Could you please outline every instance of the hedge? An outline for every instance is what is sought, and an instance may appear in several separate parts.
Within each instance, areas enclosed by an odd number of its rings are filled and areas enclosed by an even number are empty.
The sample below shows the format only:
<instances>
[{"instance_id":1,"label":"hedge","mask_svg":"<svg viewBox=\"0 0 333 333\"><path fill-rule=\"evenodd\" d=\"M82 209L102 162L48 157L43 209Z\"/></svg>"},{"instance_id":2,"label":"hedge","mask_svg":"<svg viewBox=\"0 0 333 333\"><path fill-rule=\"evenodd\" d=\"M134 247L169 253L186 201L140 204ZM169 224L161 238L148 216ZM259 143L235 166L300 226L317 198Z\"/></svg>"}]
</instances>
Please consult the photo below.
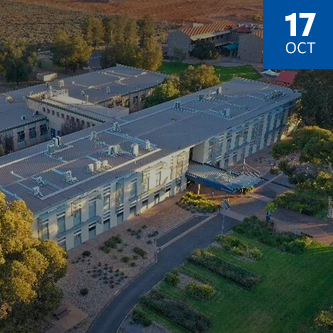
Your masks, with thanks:
<instances>
[{"instance_id":1,"label":"hedge","mask_svg":"<svg viewBox=\"0 0 333 333\"><path fill-rule=\"evenodd\" d=\"M249 237L255 238L264 244L274 247L278 248L283 251L289 252L295 254L301 253L311 244L312 240L310 237L294 235L293 233L277 233L274 228L274 222L264 222L260 221L257 217L253 216L249 218L245 218L243 222L239 224L234 227L234 231L243 234L247 235Z\"/></svg>"},{"instance_id":2,"label":"hedge","mask_svg":"<svg viewBox=\"0 0 333 333\"><path fill-rule=\"evenodd\" d=\"M260 281L260 277L236 265L226 261L218 257L214 254L204 250L195 250L191 256L188 260L193 263L197 265L201 266L234 282L246 288L252 288L256 286Z\"/></svg>"},{"instance_id":3,"label":"hedge","mask_svg":"<svg viewBox=\"0 0 333 333\"><path fill-rule=\"evenodd\" d=\"M166 274L164 281L168 284L172 286L177 286L179 284L180 280L179 275L177 271L173 271L171 272Z\"/></svg>"},{"instance_id":4,"label":"hedge","mask_svg":"<svg viewBox=\"0 0 333 333\"><path fill-rule=\"evenodd\" d=\"M151 325L152 324L152 320L148 317L146 313L140 310L136 309L135 309L132 314L132 319L134 323L140 323L145 327L147 327Z\"/></svg>"},{"instance_id":5,"label":"hedge","mask_svg":"<svg viewBox=\"0 0 333 333\"><path fill-rule=\"evenodd\" d=\"M174 323L182 327L191 332L196 333L203 333L207 332L211 324L209 318L191 308L185 303L169 299L164 296L156 290L152 290L149 294L146 295L141 298L140 302L147 307L165 317Z\"/></svg>"}]
</instances>

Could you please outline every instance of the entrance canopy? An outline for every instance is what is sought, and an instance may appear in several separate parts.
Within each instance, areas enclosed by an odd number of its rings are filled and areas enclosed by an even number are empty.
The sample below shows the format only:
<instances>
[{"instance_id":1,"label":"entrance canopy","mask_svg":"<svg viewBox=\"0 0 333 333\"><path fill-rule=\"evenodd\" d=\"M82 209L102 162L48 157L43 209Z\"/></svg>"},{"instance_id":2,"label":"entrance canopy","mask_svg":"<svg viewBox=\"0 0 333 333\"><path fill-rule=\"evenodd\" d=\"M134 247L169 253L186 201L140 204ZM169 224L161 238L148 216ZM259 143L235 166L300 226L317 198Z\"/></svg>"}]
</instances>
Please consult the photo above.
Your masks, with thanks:
<instances>
[{"instance_id":1,"label":"entrance canopy","mask_svg":"<svg viewBox=\"0 0 333 333\"><path fill-rule=\"evenodd\" d=\"M261 181L257 174L249 172L238 172L228 171L214 167L209 165L192 162L190 162L189 168L186 174L187 179L192 181L198 184L202 184L228 193L233 193L244 188L248 188L253 186L257 184Z\"/></svg>"}]
</instances>

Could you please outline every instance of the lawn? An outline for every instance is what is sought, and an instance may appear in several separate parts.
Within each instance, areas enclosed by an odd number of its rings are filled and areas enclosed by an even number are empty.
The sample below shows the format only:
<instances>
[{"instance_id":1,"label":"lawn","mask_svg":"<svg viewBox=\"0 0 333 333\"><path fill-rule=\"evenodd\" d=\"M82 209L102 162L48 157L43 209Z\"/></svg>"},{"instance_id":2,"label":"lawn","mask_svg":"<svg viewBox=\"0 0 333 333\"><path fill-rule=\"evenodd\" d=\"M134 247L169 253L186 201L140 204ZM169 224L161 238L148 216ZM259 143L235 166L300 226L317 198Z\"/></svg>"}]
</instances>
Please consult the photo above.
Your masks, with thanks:
<instances>
[{"instance_id":1,"label":"lawn","mask_svg":"<svg viewBox=\"0 0 333 333\"><path fill-rule=\"evenodd\" d=\"M217 247L211 246L208 250L221 257L239 265L260 276L262 280L255 289L250 290L242 288L234 283L191 263L187 262L178 270L194 277L199 281L211 284L216 290L215 296L209 300L198 300L190 297L182 290L177 287L173 287L162 282L159 287L160 291L166 296L183 301L211 319L212 325L209 333L252 333L265 332L269 333L298 332L314 332L312 327L314 318L320 310L326 309L333 304L333 248L314 243L300 255L293 255L262 244L252 239L236 234L242 240L246 240L250 246L256 246L263 252L263 258L259 261L253 261L239 258ZM170 323L164 318L160 321L159 316L147 311L153 320L159 321L174 332L188 332L182 328L173 329L174 324Z\"/></svg>"},{"instance_id":2,"label":"lawn","mask_svg":"<svg viewBox=\"0 0 333 333\"><path fill-rule=\"evenodd\" d=\"M220 77L223 82L228 81L235 77L240 77L249 79L258 80L261 76L252 66L248 65L243 66L229 67L221 67L215 66L216 69ZM178 75L190 65L186 64L177 62L163 62L163 63L159 70L162 73L169 75L173 74Z\"/></svg>"}]
</instances>

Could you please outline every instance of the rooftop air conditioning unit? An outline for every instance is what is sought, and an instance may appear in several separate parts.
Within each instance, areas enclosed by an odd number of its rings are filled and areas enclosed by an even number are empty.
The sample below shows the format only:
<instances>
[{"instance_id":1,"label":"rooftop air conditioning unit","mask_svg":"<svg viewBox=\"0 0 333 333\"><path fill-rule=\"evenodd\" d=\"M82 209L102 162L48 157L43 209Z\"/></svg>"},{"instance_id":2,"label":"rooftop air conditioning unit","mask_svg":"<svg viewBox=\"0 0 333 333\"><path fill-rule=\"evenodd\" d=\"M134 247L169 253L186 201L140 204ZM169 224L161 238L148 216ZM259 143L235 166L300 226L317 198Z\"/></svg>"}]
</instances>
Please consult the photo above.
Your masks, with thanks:
<instances>
[{"instance_id":1,"label":"rooftop air conditioning unit","mask_svg":"<svg viewBox=\"0 0 333 333\"><path fill-rule=\"evenodd\" d=\"M83 96L85 95L85 91L83 89L81 92L82 97Z\"/></svg>"},{"instance_id":2,"label":"rooftop air conditioning unit","mask_svg":"<svg viewBox=\"0 0 333 333\"><path fill-rule=\"evenodd\" d=\"M44 186L45 184L44 180L43 179L41 176L35 178L36 183L40 186Z\"/></svg>"},{"instance_id":3,"label":"rooftop air conditioning unit","mask_svg":"<svg viewBox=\"0 0 333 333\"><path fill-rule=\"evenodd\" d=\"M224 108L224 112L226 117L230 117L230 108L226 108L225 110Z\"/></svg>"},{"instance_id":4,"label":"rooftop air conditioning unit","mask_svg":"<svg viewBox=\"0 0 333 333\"><path fill-rule=\"evenodd\" d=\"M115 122L113 125L113 131L116 132L121 132L120 126L118 122Z\"/></svg>"},{"instance_id":5,"label":"rooftop air conditioning unit","mask_svg":"<svg viewBox=\"0 0 333 333\"><path fill-rule=\"evenodd\" d=\"M65 180L67 182L71 182L72 180L72 173L69 169L69 171L64 172Z\"/></svg>"},{"instance_id":6,"label":"rooftop air conditioning unit","mask_svg":"<svg viewBox=\"0 0 333 333\"><path fill-rule=\"evenodd\" d=\"M106 88L106 92L108 95L111 91L110 87L108 85Z\"/></svg>"},{"instance_id":7,"label":"rooftop air conditioning unit","mask_svg":"<svg viewBox=\"0 0 333 333\"><path fill-rule=\"evenodd\" d=\"M131 152L136 158L139 154L139 145L136 143L135 143L131 145Z\"/></svg>"},{"instance_id":8,"label":"rooftop air conditioning unit","mask_svg":"<svg viewBox=\"0 0 333 333\"><path fill-rule=\"evenodd\" d=\"M114 156L120 154L121 150L120 145L110 145L108 148L108 155L110 156Z\"/></svg>"},{"instance_id":9,"label":"rooftop air conditioning unit","mask_svg":"<svg viewBox=\"0 0 333 333\"><path fill-rule=\"evenodd\" d=\"M64 80L59 80L58 83L60 88L64 87L65 85L65 84Z\"/></svg>"},{"instance_id":10,"label":"rooftop air conditioning unit","mask_svg":"<svg viewBox=\"0 0 333 333\"><path fill-rule=\"evenodd\" d=\"M90 173L94 173L94 164L92 163L90 164L88 164L88 172Z\"/></svg>"},{"instance_id":11,"label":"rooftop air conditioning unit","mask_svg":"<svg viewBox=\"0 0 333 333\"><path fill-rule=\"evenodd\" d=\"M58 141L58 145L61 146L62 142L62 138L60 136L56 136L56 138Z\"/></svg>"},{"instance_id":12,"label":"rooftop air conditioning unit","mask_svg":"<svg viewBox=\"0 0 333 333\"><path fill-rule=\"evenodd\" d=\"M98 160L96 161L95 162L95 167L96 171L100 171L102 166L102 162Z\"/></svg>"},{"instance_id":13,"label":"rooftop air conditioning unit","mask_svg":"<svg viewBox=\"0 0 333 333\"><path fill-rule=\"evenodd\" d=\"M55 152L55 148L54 144L48 144L47 147L47 152L50 156L51 155Z\"/></svg>"},{"instance_id":14,"label":"rooftop air conditioning unit","mask_svg":"<svg viewBox=\"0 0 333 333\"><path fill-rule=\"evenodd\" d=\"M103 160L102 163L102 168L104 169L108 169L109 167L109 165L108 160Z\"/></svg>"},{"instance_id":15,"label":"rooftop air conditioning unit","mask_svg":"<svg viewBox=\"0 0 333 333\"><path fill-rule=\"evenodd\" d=\"M219 95L223 94L222 93L222 87L218 87L216 90L216 94Z\"/></svg>"},{"instance_id":16,"label":"rooftop air conditioning unit","mask_svg":"<svg viewBox=\"0 0 333 333\"><path fill-rule=\"evenodd\" d=\"M52 139L54 147L57 148L59 147L59 142L57 138L55 137Z\"/></svg>"}]
</instances>

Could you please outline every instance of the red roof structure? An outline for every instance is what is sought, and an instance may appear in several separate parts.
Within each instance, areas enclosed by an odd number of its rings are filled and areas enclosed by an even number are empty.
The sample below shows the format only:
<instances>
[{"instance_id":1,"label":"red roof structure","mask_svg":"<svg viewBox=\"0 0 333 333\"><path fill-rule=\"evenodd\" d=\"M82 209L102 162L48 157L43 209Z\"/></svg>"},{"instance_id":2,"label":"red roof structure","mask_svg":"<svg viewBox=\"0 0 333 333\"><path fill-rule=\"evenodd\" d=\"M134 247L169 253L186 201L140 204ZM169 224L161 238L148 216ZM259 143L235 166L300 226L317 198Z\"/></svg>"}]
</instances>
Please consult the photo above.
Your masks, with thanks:
<instances>
[{"instance_id":1,"label":"red roof structure","mask_svg":"<svg viewBox=\"0 0 333 333\"><path fill-rule=\"evenodd\" d=\"M236 27L237 24L234 22L226 20L206 25L189 28L185 28L181 30L182 32L191 37L206 34L220 32Z\"/></svg>"},{"instance_id":2,"label":"red roof structure","mask_svg":"<svg viewBox=\"0 0 333 333\"><path fill-rule=\"evenodd\" d=\"M279 85L285 86L289 86L293 84L297 75L297 71L284 71L276 78L275 83Z\"/></svg>"}]
</instances>

